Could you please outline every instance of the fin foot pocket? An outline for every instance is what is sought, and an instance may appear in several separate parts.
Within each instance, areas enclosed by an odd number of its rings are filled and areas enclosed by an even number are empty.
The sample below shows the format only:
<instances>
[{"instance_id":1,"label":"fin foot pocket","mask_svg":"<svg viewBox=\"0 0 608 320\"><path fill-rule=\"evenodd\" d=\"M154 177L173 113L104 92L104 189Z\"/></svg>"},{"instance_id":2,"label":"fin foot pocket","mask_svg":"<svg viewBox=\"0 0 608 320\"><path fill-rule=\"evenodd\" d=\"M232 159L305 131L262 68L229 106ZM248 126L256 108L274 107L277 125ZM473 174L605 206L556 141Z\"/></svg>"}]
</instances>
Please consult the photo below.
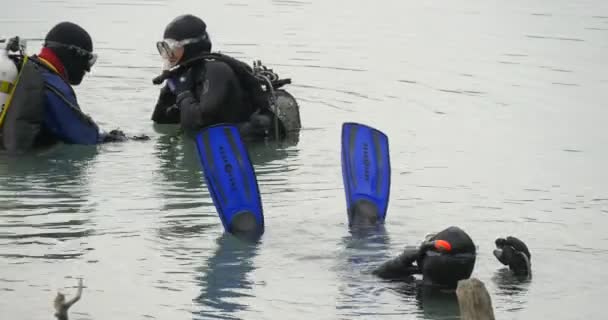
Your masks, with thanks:
<instances>
[{"instance_id":1,"label":"fin foot pocket","mask_svg":"<svg viewBox=\"0 0 608 320\"><path fill-rule=\"evenodd\" d=\"M350 215L351 225L374 225L378 223L379 213L378 208L373 202L363 199L356 201L353 205L351 209Z\"/></svg>"},{"instance_id":2,"label":"fin foot pocket","mask_svg":"<svg viewBox=\"0 0 608 320\"><path fill-rule=\"evenodd\" d=\"M257 220L253 212L247 211L243 211L235 214L232 219L230 226L230 231L234 234L249 234L258 232L258 227Z\"/></svg>"}]
</instances>

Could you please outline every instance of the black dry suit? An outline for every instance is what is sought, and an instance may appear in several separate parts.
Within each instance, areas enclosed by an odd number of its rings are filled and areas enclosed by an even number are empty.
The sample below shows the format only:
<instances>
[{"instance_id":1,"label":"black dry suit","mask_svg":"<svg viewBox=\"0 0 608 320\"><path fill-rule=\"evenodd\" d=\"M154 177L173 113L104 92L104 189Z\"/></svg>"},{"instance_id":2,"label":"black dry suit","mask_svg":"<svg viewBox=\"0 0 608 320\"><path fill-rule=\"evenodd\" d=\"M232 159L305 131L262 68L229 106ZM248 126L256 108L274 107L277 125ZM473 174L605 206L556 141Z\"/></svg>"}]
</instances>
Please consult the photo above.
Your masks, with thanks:
<instances>
[{"instance_id":1,"label":"black dry suit","mask_svg":"<svg viewBox=\"0 0 608 320\"><path fill-rule=\"evenodd\" d=\"M299 129L299 111L293 97L284 90L273 91L290 81L270 78L273 90L268 90L268 85L264 87L264 79L257 75L250 66L236 59L220 53L203 53L198 56L185 62L172 71L167 71L157 79L167 79L167 83L162 89L152 116L154 122L164 124L175 124L180 123L186 131L194 132L211 125L222 123L232 123L237 125L242 135L247 138L258 138L274 135L277 128L280 136L284 136L286 132ZM192 80L191 89L177 95L171 90L172 81L187 73ZM286 97L291 103L287 105L277 105L283 111L279 116L279 120L275 119L272 104L277 101L277 97Z\"/></svg>"},{"instance_id":2,"label":"black dry suit","mask_svg":"<svg viewBox=\"0 0 608 320\"><path fill-rule=\"evenodd\" d=\"M423 284L434 285L449 288L455 288L459 280L465 279L469 278L474 268L476 253L476 249L474 244L470 237L461 229L457 227L449 227L426 240L420 247L413 249L407 249L399 256L386 262L376 269L373 273L380 277L389 279L406 278L414 274L423 274Z\"/></svg>"}]
</instances>

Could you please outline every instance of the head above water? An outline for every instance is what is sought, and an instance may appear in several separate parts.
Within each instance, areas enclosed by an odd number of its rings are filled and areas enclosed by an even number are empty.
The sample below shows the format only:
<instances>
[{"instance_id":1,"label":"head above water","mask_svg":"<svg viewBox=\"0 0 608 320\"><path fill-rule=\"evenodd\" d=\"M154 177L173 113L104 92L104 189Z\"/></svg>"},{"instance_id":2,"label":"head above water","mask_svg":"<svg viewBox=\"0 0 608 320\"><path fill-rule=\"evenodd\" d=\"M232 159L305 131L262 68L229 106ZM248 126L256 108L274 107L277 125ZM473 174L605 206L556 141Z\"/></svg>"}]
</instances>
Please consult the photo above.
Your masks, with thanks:
<instances>
[{"instance_id":1,"label":"head above water","mask_svg":"<svg viewBox=\"0 0 608 320\"><path fill-rule=\"evenodd\" d=\"M471 238L460 228L452 226L441 231L426 240L423 246L427 243L431 245L418 263L421 268L426 283L452 288L456 287L458 281L469 278L473 270L476 258L476 248Z\"/></svg>"},{"instance_id":2,"label":"head above water","mask_svg":"<svg viewBox=\"0 0 608 320\"><path fill-rule=\"evenodd\" d=\"M93 52L93 45L92 40L88 32L78 25L71 22L61 22L53 27L46 35L44 43L44 47L50 48L60 60L67 74L68 80L71 84L76 85L80 84L86 72L90 71L91 67L95 64L97 57Z\"/></svg>"},{"instance_id":3,"label":"head above water","mask_svg":"<svg viewBox=\"0 0 608 320\"><path fill-rule=\"evenodd\" d=\"M170 67L174 66L182 62L193 58L201 54L210 52L212 45L207 31L205 22L200 18L190 14L185 14L177 17L170 22L165 28L163 36L163 41L157 42L157 48L160 54Z\"/></svg>"}]
</instances>

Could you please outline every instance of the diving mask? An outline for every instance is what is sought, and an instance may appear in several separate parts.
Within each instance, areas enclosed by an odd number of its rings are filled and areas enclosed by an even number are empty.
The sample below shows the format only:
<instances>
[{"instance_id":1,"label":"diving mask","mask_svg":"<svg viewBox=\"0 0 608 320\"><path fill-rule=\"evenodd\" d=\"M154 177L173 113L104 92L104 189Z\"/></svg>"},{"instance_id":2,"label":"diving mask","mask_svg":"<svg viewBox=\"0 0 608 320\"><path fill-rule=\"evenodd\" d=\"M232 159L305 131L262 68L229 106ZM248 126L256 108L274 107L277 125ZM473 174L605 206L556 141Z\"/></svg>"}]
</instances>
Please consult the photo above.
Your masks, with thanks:
<instances>
[{"instance_id":1,"label":"diving mask","mask_svg":"<svg viewBox=\"0 0 608 320\"><path fill-rule=\"evenodd\" d=\"M180 41L172 39L165 39L156 43L157 50L163 59L167 62L169 67L173 67L179 62L182 57L184 53L184 46L188 44L197 43L203 41L207 39L207 35L203 35L203 36L195 38L188 38Z\"/></svg>"},{"instance_id":2,"label":"diving mask","mask_svg":"<svg viewBox=\"0 0 608 320\"><path fill-rule=\"evenodd\" d=\"M66 48L74 51L78 55L84 57L87 61L87 65L89 69L93 67L96 62L98 57L96 53L91 52L79 47L74 45L70 45L58 42L52 41L45 41L45 47L54 48Z\"/></svg>"}]
</instances>

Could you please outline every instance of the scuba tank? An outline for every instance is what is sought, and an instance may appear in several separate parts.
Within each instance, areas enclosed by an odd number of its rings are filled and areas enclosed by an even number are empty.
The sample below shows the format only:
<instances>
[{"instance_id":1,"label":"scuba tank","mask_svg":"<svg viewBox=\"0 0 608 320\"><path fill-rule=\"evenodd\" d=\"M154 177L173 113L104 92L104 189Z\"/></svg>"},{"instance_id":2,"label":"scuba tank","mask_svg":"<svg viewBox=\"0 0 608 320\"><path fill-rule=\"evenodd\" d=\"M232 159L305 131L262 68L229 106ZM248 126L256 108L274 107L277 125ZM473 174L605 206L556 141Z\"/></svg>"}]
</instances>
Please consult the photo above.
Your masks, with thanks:
<instances>
[{"instance_id":1,"label":"scuba tank","mask_svg":"<svg viewBox=\"0 0 608 320\"><path fill-rule=\"evenodd\" d=\"M24 58L27 58L26 53L26 42L18 37L12 37L14 38L4 39L0 38L0 128L1 128L9 105L11 100L12 94L18 81L19 75L19 67Z\"/></svg>"},{"instance_id":2,"label":"scuba tank","mask_svg":"<svg viewBox=\"0 0 608 320\"><path fill-rule=\"evenodd\" d=\"M9 55L11 51L16 51L14 47L15 45L15 38L11 39L0 39L0 114L2 114L12 92L16 82L18 74L18 70L17 65L13 59ZM18 51L18 39L16 39L17 49Z\"/></svg>"},{"instance_id":3,"label":"scuba tank","mask_svg":"<svg viewBox=\"0 0 608 320\"><path fill-rule=\"evenodd\" d=\"M301 130L301 123L298 104L294 97L286 91L279 88L291 83L291 79L280 79L278 75L272 70L263 65L260 60L253 61L253 68L247 64L236 59L218 52L219 53L205 53L185 61L169 69L164 69L163 72L152 80L153 84L159 85L168 79L167 86L172 87L170 79L175 76L186 70L199 61L208 59L220 61L229 65L236 75L244 89L252 100L253 105L261 110L269 110L272 114L274 132L267 132L267 134L273 134L278 141L282 134L289 132L295 132Z\"/></svg>"}]
</instances>

